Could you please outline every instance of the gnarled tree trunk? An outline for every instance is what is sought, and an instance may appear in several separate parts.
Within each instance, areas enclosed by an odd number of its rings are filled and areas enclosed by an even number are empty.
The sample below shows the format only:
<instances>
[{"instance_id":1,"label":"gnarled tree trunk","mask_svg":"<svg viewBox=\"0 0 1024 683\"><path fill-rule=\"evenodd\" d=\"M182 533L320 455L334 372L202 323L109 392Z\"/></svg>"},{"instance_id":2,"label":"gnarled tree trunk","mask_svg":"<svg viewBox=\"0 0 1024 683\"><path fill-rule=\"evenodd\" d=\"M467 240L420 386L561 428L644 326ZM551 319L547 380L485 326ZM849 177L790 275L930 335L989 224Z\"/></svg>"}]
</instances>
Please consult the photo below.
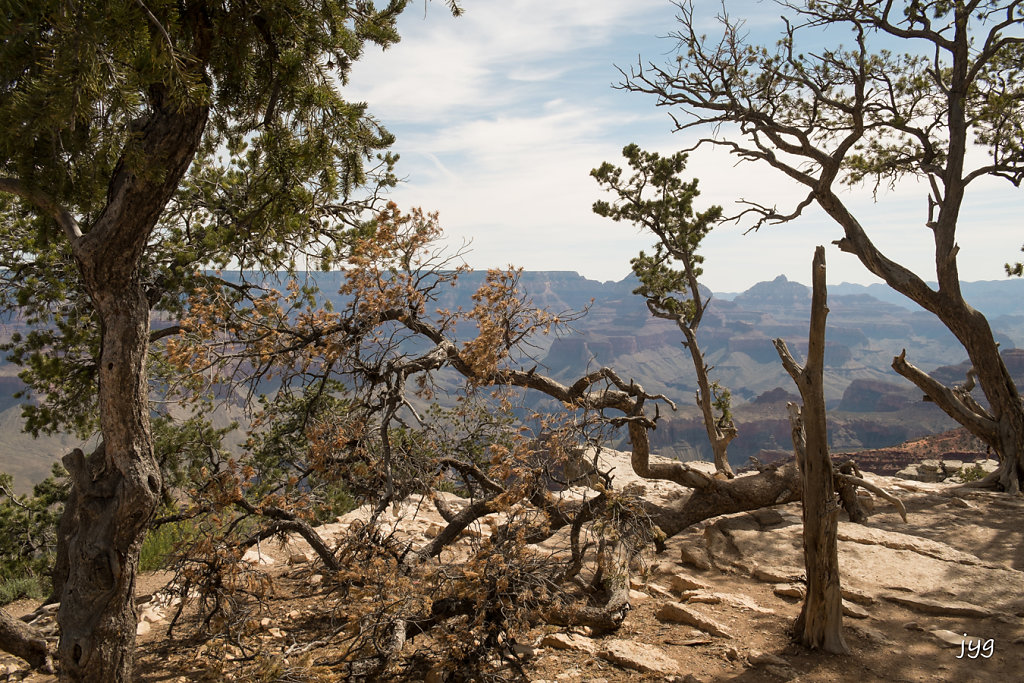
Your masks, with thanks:
<instances>
[{"instance_id":1,"label":"gnarled tree trunk","mask_svg":"<svg viewBox=\"0 0 1024 683\"><path fill-rule=\"evenodd\" d=\"M106 207L84 235L70 217L64 225L86 289L100 320L101 346L98 362L98 403L102 443L88 458L78 448L63 459L73 485L59 529L54 588L61 601L58 615L61 637L58 649L61 681L91 682L132 680L137 619L134 602L135 577L143 535L158 503L163 483L151 439L146 361L150 334L150 308L140 270L149 237L199 144L209 111L205 106L186 106L167 95L163 87L154 85L150 91L150 113L139 128L138 137L130 142L111 180Z\"/></svg>"}]
</instances>

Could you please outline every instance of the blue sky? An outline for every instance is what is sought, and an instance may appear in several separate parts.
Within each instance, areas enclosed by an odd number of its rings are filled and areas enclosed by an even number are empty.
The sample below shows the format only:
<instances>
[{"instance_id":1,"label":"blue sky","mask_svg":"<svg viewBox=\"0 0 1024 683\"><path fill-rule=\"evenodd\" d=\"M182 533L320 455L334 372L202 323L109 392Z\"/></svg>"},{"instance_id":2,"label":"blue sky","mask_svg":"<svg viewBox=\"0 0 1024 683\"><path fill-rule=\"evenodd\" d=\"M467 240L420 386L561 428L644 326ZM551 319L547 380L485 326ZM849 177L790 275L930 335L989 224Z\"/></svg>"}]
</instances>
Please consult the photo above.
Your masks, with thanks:
<instances>
[{"instance_id":1,"label":"blue sky","mask_svg":"<svg viewBox=\"0 0 1024 683\"><path fill-rule=\"evenodd\" d=\"M652 98L613 89L621 77L615 66L627 68L639 59L661 63L671 58L675 41L662 37L675 29L677 8L667 0L464 0L465 15L454 20L438 0L416 3L399 19L402 42L386 51L370 50L356 66L345 92L350 99L368 101L372 113L396 135L403 183L392 195L401 206L437 210L453 247L471 240L467 262L476 269L513 264L531 270L574 270L596 280L619 280L629 274L629 258L652 244L651 236L592 214L590 205L603 194L588 172L605 160L622 165L621 148L630 141L667 154L691 144L694 133L673 133L667 110L656 108ZM744 235L744 225L724 224L705 240L705 284L717 292L739 291L780 274L807 283L813 247L840 238L840 230L819 211L809 211L799 221ZM960 225L960 269L962 280L1001 279L1003 262L1017 259L1024 237L1019 218L1024 210L1024 195L1008 183L993 181L973 188ZM868 189L851 189L849 199L874 240L891 257L932 280L931 243L924 224L926 203L923 187L908 183L873 200ZM702 202L732 208L740 197L786 208L800 198L799 188L769 168L746 164L738 167L725 152L702 150L691 155L687 175L701 178ZM731 17L744 19L752 39L773 45L780 25L775 3L744 0L726 3ZM829 282L875 282L855 259L828 246ZM707 33L717 34L713 18L720 4L699 0L708 13Z\"/></svg>"}]
</instances>

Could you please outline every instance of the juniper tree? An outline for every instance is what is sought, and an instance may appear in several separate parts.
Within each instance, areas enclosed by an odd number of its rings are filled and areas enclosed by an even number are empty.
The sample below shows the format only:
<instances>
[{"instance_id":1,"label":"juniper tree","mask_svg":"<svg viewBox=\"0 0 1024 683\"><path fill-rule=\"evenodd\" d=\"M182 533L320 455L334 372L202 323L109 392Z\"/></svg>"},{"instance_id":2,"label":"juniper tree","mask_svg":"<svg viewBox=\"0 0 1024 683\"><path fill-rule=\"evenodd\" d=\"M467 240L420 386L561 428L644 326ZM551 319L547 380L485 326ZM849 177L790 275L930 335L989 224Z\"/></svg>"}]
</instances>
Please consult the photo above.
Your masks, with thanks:
<instances>
[{"instance_id":1,"label":"juniper tree","mask_svg":"<svg viewBox=\"0 0 1024 683\"><path fill-rule=\"evenodd\" d=\"M27 362L23 375L41 403L29 416L29 429L98 429L101 445L88 457L78 449L63 459L73 483L59 532L57 591L61 598L59 661L62 681L122 681L132 676L136 613L132 594L141 538L163 491L152 442L146 358L151 341L178 333L176 325L150 330L153 310L179 314L185 292L210 283L195 271L211 265L272 270L292 268L308 259L327 268L345 248L348 233L362 230L361 211L374 205L379 189L393 182L389 135L367 112L364 104L345 101L341 93L350 69L368 43L386 47L399 39L394 24L408 2L326 2L218 3L205 0L67 3L45 0L5 3L0 16L0 223L5 304L17 307L37 331L16 342L15 354Z\"/></svg>"},{"instance_id":2,"label":"juniper tree","mask_svg":"<svg viewBox=\"0 0 1024 683\"><path fill-rule=\"evenodd\" d=\"M623 154L633 172L628 180L622 180L622 169L606 162L590 173L601 185L617 195L616 202L597 201L593 206L594 213L619 221L627 221L651 232L658 238L653 255L642 252L630 263L641 284L634 292L644 297L648 308L654 316L675 322L684 335L684 344L691 357L697 382L696 401L701 410L716 469L731 478L733 473L727 459L727 446L738 434L732 418L729 391L709 378L709 368L697 341L697 330L710 299L703 296L699 283L703 258L698 252L701 242L721 218L721 207L714 206L696 214L693 209L693 201L699 194L696 180L685 182L679 176L685 168L687 155L680 152L667 157L641 150L635 143L623 148Z\"/></svg>"},{"instance_id":3,"label":"juniper tree","mask_svg":"<svg viewBox=\"0 0 1024 683\"><path fill-rule=\"evenodd\" d=\"M751 219L753 228L793 221L815 204L843 231L835 245L856 257L874 275L937 317L966 350L987 404L976 401L964 387L947 387L908 362L905 351L895 358L892 367L1000 456L1000 468L982 483L1017 493L1024 477L1024 413L1019 392L1002 359L988 320L962 297L957 262L961 210L968 192L986 178L1003 178L1018 187L1024 178L1022 61L1024 8L1018 0L884 0L779 2L784 16L779 42L768 45L749 44L742 23L723 15L721 38L708 40L691 3L678 3L680 27L672 36L678 41L677 55L669 65L639 64L627 73L622 88L657 96L659 106L672 107L676 131L706 131L695 145L722 148L741 160L774 169L798 184L805 194L794 206L781 208L750 202L740 216ZM870 238L872 227L859 217L842 190L844 184L874 183L875 191L906 179L920 179L925 192L919 221L909 227L931 243L937 287L888 256ZM828 46L817 47L826 28L831 38ZM805 36L815 47L801 48Z\"/></svg>"}]
</instances>

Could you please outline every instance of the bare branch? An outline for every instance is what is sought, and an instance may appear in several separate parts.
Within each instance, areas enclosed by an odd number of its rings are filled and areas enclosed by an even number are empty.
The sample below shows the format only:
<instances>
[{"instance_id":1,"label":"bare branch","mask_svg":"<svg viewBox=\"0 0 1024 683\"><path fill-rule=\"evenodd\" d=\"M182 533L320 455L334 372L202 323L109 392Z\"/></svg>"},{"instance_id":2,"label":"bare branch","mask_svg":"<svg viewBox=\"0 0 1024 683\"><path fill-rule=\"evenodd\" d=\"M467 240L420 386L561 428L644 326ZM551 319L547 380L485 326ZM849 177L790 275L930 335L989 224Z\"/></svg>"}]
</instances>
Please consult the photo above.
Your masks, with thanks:
<instances>
[{"instance_id":1,"label":"bare branch","mask_svg":"<svg viewBox=\"0 0 1024 683\"><path fill-rule=\"evenodd\" d=\"M892 367L896 372L912 382L920 389L945 412L976 436L990 446L996 446L998 437L998 426L996 421L988 411L975 404L973 408L968 406L961 397L953 391L913 365L906 360L906 350L904 349L899 356L894 357Z\"/></svg>"}]
</instances>

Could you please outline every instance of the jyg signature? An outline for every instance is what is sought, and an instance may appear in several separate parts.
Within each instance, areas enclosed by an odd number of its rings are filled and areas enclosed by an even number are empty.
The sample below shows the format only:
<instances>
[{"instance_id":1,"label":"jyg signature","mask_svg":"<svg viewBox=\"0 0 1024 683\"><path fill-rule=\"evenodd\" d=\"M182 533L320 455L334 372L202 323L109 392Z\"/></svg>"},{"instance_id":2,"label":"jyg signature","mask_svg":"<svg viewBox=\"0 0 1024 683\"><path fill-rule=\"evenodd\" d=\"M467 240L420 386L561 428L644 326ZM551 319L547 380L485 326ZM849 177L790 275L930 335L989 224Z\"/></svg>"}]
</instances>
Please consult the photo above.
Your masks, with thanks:
<instances>
[{"instance_id":1,"label":"jyg signature","mask_svg":"<svg viewBox=\"0 0 1024 683\"><path fill-rule=\"evenodd\" d=\"M965 657L972 659L976 659L980 657L988 659L994 654L994 639L983 640L979 638L969 638L965 632L961 645L961 651L957 658L961 659Z\"/></svg>"}]
</instances>

